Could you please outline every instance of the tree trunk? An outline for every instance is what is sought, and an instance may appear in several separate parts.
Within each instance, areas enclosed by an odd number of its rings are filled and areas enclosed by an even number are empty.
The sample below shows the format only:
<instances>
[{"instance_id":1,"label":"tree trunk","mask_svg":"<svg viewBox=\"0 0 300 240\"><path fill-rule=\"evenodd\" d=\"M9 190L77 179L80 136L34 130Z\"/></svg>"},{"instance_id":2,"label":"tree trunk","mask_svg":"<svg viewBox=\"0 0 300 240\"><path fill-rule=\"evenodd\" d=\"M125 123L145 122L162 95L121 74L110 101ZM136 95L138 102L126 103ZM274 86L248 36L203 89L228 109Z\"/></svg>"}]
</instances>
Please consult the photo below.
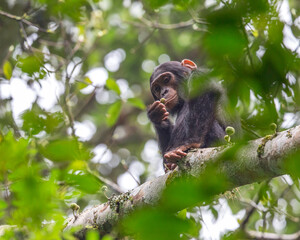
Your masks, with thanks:
<instances>
[{"instance_id":1,"label":"tree trunk","mask_svg":"<svg viewBox=\"0 0 300 240\"><path fill-rule=\"evenodd\" d=\"M233 149L236 145L201 149L189 152L186 158L181 161L179 165L179 173L182 172L195 176L201 176L205 171L205 167L208 162L215 161L211 164L218 164L218 168L221 174L225 174L230 180L232 185L231 187L235 187L272 178L284 174L283 164L287 155L293 151L300 148L300 126L285 131L249 142L238 149L232 156L234 160L222 157L224 153ZM87 229L96 228L102 233L108 233L117 222L125 215L129 213L139 206L152 205L156 204L169 179L174 176L174 172L170 172L155 179L148 181L140 186L126 193L114 197L107 202L97 206L87 209L78 215L68 219L66 230L79 225L81 230L76 233L77 237L82 238Z\"/></svg>"}]
</instances>

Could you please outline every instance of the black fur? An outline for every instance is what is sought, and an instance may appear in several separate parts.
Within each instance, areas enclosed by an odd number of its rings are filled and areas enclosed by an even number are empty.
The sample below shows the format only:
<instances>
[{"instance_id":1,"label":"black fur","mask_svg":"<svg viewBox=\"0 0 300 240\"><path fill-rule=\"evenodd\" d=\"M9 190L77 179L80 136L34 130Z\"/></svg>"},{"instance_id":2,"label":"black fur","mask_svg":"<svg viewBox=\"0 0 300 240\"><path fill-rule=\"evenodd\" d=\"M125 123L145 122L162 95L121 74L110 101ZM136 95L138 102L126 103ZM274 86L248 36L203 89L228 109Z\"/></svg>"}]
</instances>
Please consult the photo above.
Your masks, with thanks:
<instances>
[{"instance_id":1,"label":"black fur","mask_svg":"<svg viewBox=\"0 0 300 240\"><path fill-rule=\"evenodd\" d=\"M159 146L163 155L167 152L172 150L180 146L199 142L201 147L207 147L211 146L218 141L223 140L225 133L225 126L217 119L216 114L219 98L220 100L220 93L218 90L209 88L198 96L190 99L185 96L180 96L180 102L176 108L171 114L176 114L176 120L174 125L170 120L163 121L161 124L154 124L158 136ZM188 67L181 66L180 62L171 61L160 65L155 69L150 79L150 84L159 74L166 72L171 72L176 76L176 80L180 86L187 81L189 77L193 77L192 71ZM157 99L153 94L154 98Z\"/></svg>"}]
</instances>

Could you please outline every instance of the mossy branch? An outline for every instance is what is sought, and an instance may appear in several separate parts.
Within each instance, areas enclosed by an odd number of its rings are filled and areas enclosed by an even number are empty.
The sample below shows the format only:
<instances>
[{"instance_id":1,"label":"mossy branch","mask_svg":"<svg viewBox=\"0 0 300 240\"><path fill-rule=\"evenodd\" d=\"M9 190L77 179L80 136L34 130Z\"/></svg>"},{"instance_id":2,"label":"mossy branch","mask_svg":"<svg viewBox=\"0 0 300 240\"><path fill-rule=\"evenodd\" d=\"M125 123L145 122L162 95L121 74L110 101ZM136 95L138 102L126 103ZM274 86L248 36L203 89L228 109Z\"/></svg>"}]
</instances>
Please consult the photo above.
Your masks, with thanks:
<instances>
[{"instance_id":1,"label":"mossy branch","mask_svg":"<svg viewBox=\"0 0 300 240\"><path fill-rule=\"evenodd\" d=\"M225 174L231 182L231 188L272 178L286 173L282 167L287 155L293 151L300 149L300 126L285 131L276 133L270 137L257 139L249 142L238 148L234 155L234 161L230 159L219 158L226 152L235 146L199 149L190 152L184 160L179 164L180 169L178 173L183 172L195 176L201 176L205 171L205 167L207 163L218 164L219 174ZM107 202L93 207L84 211L75 218L73 217L68 219L65 230L75 227L80 227L81 230L77 232L77 237L83 238L87 230L94 227L104 234L112 230L113 227L122 217L140 206L155 205L160 198L162 192L170 179L181 175L176 172L172 171L171 172L149 181L130 191L117 197L111 199Z\"/></svg>"}]
</instances>

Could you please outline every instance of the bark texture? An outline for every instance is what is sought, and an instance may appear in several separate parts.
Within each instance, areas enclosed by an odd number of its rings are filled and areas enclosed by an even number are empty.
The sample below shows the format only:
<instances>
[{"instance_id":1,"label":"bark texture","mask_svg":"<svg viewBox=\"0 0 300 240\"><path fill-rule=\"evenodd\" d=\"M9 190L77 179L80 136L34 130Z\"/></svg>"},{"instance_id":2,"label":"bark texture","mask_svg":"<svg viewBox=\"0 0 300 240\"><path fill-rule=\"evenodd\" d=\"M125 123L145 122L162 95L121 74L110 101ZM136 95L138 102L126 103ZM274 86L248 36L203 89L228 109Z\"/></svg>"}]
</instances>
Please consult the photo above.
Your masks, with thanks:
<instances>
[{"instance_id":1,"label":"bark texture","mask_svg":"<svg viewBox=\"0 0 300 240\"><path fill-rule=\"evenodd\" d=\"M221 173L227 175L232 182L232 187L235 187L275 177L286 173L282 167L285 159L288 154L300 148L300 126L272 135L249 142L232 155L227 155L224 160L224 153L230 150L233 146L199 149L190 152L184 160L179 165L179 173L182 172L196 176L200 176L205 170L205 166L208 162L215 161ZM126 193L114 197L107 202L100 205L95 206L84 211L77 216L68 219L65 230L75 227L81 228L77 235L80 238L84 236L85 231L91 228L97 228L100 232L105 233L109 232L116 223L124 216L139 206L152 205L156 204L168 180L177 174L171 172L149 181L134 189ZM232 159L228 159L228 156L232 156Z\"/></svg>"}]
</instances>

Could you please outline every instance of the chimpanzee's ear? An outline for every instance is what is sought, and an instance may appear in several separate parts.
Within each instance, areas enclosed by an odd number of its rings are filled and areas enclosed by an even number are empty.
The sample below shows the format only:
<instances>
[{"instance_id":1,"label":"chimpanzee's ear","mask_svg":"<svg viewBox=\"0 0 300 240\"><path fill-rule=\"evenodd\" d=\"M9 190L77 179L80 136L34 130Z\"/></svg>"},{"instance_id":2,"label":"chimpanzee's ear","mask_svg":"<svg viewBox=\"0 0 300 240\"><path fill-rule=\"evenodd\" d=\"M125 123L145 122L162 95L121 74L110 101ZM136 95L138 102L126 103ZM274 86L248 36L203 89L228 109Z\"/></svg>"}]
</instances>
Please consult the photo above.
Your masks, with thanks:
<instances>
[{"instance_id":1,"label":"chimpanzee's ear","mask_svg":"<svg viewBox=\"0 0 300 240\"><path fill-rule=\"evenodd\" d=\"M197 69L197 65L192 61L187 59L185 59L181 61L181 65L191 69L192 71Z\"/></svg>"}]
</instances>

